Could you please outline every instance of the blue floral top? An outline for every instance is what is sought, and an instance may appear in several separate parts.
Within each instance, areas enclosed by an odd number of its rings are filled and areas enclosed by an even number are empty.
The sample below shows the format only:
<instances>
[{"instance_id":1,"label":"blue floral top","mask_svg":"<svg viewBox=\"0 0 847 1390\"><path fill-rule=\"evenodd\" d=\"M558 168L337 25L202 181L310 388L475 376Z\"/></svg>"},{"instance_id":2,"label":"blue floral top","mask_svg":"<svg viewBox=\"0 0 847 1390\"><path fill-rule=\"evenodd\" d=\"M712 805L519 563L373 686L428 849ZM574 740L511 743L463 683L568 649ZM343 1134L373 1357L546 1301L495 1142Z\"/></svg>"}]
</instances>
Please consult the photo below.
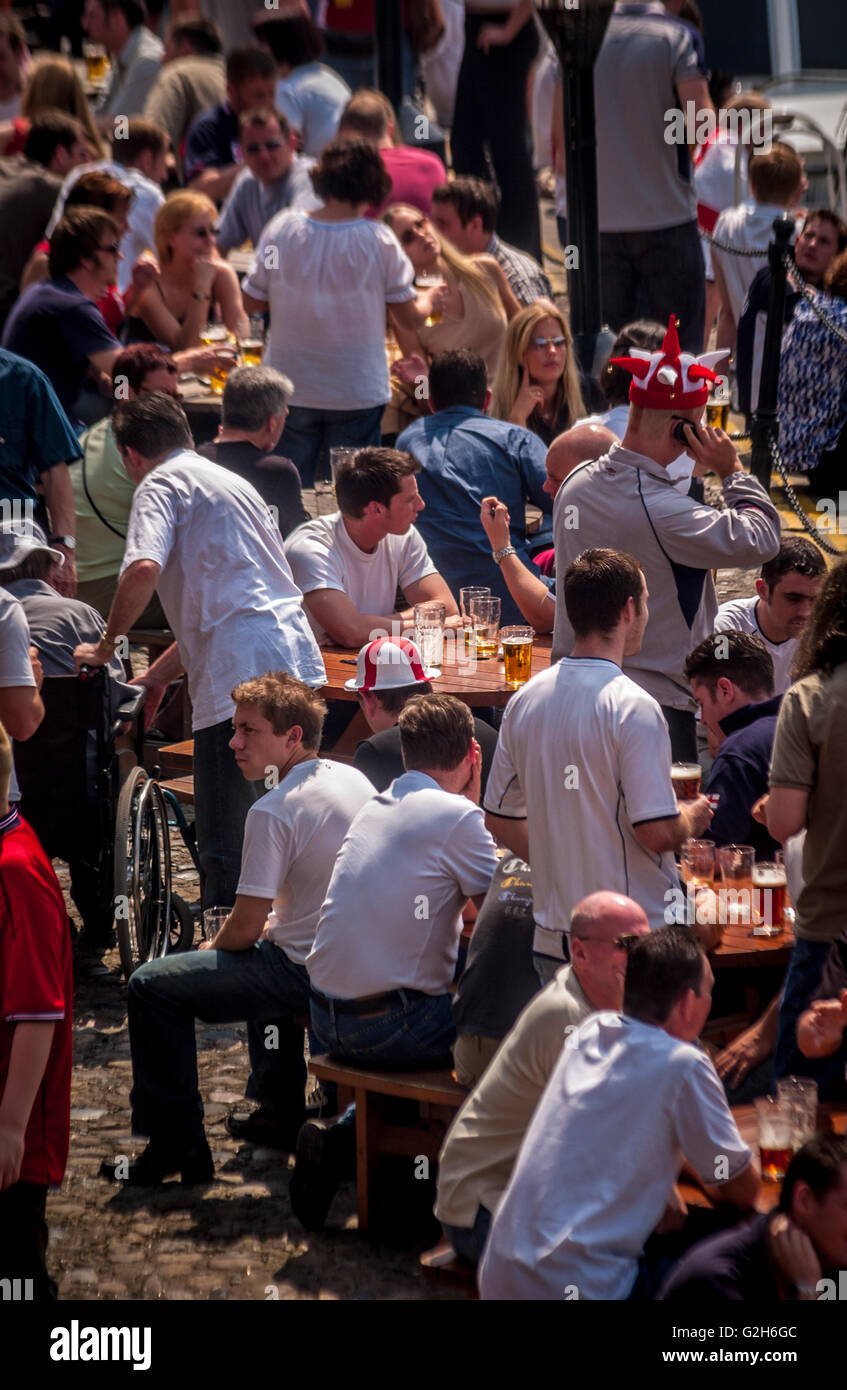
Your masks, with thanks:
<instances>
[{"instance_id":1,"label":"blue floral top","mask_svg":"<svg viewBox=\"0 0 847 1390\"><path fill-rule=\"evenodd\" d=\"M839 339L818 319L809 303L802 298L783 336L778 398L779 448L788 467L804 471L816 467L823 453L834 448L847 421L847 344ZM843 332L847 334L847 301L821 292L816 301L822 313Z\"/></svg>"}]
</instances>

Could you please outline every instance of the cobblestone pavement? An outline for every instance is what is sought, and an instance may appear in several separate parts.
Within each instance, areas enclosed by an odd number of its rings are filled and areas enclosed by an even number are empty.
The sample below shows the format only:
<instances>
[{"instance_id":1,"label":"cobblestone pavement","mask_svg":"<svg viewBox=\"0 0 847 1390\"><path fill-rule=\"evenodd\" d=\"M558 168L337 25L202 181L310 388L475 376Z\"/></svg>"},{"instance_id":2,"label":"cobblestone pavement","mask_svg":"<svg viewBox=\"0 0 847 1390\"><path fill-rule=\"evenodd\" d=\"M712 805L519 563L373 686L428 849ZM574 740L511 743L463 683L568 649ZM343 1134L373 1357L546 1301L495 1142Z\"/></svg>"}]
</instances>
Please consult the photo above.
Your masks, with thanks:
<instances>
[{"instance_id":1,"label":"cobblestone pavement","mask_svg":"<svg viewBox=\"0 0 847 1390\"><path fill-rule=\"evenodd\" d=\"M126 1022L126 992L116 949L97 959L76 952L75 1013L70 1155L64 1184L48 1200L49 1266L63 1299L261 1300L266 1299L442 1299L456 1296L423 1282L415 1248L400 1250L374 1244L357 1235L353 1184L344 1184L335 1202L326 1232L309 1236L292 1214L287 1194L291 1160L286 1154L237 1143L224 1128L225 1115L242 1099L248 1068L245 1027L197 1025L198 1065L209 1139L216 1166L216 1181L207 1187L185 1189L175 1180L155 1190L120 1190L97 1175L101 1160L140 1151L131 1138L129 1103L131 1064ZM187 854L178 840L174 849L174 890L193 903L199 898L199 884ZM754 592L751 571L723 570L717 577L720 600ZM65 866L57 862L60 879L67 890Z\"/></svg>"}]
</instances>

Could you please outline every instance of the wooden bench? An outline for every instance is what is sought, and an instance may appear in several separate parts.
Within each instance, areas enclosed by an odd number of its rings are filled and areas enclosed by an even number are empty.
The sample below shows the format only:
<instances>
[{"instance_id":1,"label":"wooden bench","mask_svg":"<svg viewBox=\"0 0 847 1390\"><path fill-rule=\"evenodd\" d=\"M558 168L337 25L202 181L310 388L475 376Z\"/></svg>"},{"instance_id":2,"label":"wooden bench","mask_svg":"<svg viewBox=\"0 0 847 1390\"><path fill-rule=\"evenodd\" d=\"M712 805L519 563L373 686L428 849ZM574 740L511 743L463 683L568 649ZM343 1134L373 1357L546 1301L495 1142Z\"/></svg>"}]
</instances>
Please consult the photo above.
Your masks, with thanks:
<instances>
[{"instance_id":1,"label":"wooden bench","mask_svg":"<svg viewBox=\"0 0 847 1390\"><path fill-rule=\"evenodd\" d=\"M383 1071L345 1064L325 1055L310 1059L310 1070L321 1082L333 1082L338 1088L339 1110L353 1099L356 1105L356 1153L358 1222L360 1231L366 1232L369 1224L371 1185L378 1156L388 1154L436 1160L448 1125L468 1094L447 1069L423 1071ZM389 1099L406 1099L419 1103L422 1124L418 1127L390 1124L385 1117L386 1103Z\"/></svg>"},{"instance_id":2,"label":"wooden bench","mask_svg":"<svg viewBox=\"0 0 847 1390\"><path fill-rule=\"evenodd\" d=\"M160 782L160 787L171 792L181 804L194 805L194 781L193 776L184 776Z\"/></svg>"}]
</instances>

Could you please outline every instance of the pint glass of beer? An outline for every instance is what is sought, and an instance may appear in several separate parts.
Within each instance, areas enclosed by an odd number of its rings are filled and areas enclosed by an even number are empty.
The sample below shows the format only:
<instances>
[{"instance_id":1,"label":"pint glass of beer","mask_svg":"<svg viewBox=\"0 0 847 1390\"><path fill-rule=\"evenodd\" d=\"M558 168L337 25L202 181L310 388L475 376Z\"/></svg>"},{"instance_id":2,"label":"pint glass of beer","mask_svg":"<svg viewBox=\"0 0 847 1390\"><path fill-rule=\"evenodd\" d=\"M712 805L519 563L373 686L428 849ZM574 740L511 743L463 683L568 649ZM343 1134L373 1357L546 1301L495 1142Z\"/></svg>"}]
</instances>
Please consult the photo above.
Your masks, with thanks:
<instances>
[{"instance_id":1,"label":"pint glass of beer","mask_svg":"<svg viewBox=\"0 0 847 1390\"><path fill-rule=\"evenodd\" d=\"M700 766L692 763L672 763L671 768L671 774L674 791L678 801L692 800L698 796L700 791L702 772Z\"/></svg>"},{"instance_id":2,"label":"pint glass of beer","mask_svg":"<svg viewBox=\"0 0 847 1390\"><path fill-rule=\"evenodd\" d=\"M732 845L718 847L717 856L722 882L719 898L722 921L734 925L753 923L753 871L755 852L752 846Z\"/></svg>"},{"instance_id":3,"label":"pint glass of beer","mask_svg":"<svg viewBox=\"0 0 847 1390\"><path fill-rule=\"evenodd\" d=\"M787 881L784 865L778 862L761 862L753 864L752 875L753 899L753 935L767 937L779 935L783 929L783 916L787 898Z\"/></svg>"},{"instance_id":4,"label":"pint glass of beer","mask_svg":"<svg viewBox=\"0 0 847 1390\"><path fill-rule=\"evenodd\" d=\"M771 1182L782 1182L793 1153L793 1113L790 1107L779 1099L771 1096L763 1096L754 1101L757 1119L762 1179Z\"/></svg>"},{"instance_id":5,"label":"pint glass of beer","mask_svg":"<svg viewBox=\"0 0 847 1390\"><path fill-rule=\"evenodd\" d=\"M430 289L442 286L445 282L442 276L438 274L423 274L416 276L415 284L418 289ZM442 322L444 313L439 309L433 309L424 322L428 328Z\"/></svg>"},{"instance_id":6,"label":"pint glass of beer","mask_svg":"<svg viewBox=\"0 0 847 1390\"><path fill-rule=\"evenodd\" d=\"M529 680L531 671L532 640L535 631L529 626L508 626L500 629L500 641L502 645L506 685L515 690Z\"/></svg>"},{"instance_id":7,"label":"pint glass of beer","mask_svg":"<svg viewBox=\"0 0 847 1390\"><path fill-rule=\"evenodd\" d=\"M725 376L720 376L717 381L706 406L706 417L708 425L726 431L729 422L730 394L728 381Z\"/></svg>"},{"instance_id":8,"label":"pint glass of beer","mask_svg":"<svg viewBox=\"0 0 847 1390\"><path fill-rule=\"evenodd\" d=\"M497 595L471 599L471 615L477 619L477 658L484 659L496 656L501 612L501 599Z\"/></svg>"},{"instance_id":9,"label":"pint glass of beer","mask_svg":"<svg viewBox=\"0 0 847 1390\"><path fill-rule=\"evenodd\" d=\"M216 360L210 378L210 384L212 393L222 396L229 373L236 367L236 360L230 353L220 352L216 356Z\"/></svg>"},{"instance_id":10,"label":"pint glass of beer","mask_svg":"<svg viewBox=\"0 0 847 1390\"><path fill-rule=\"evenodd\" d=\"M108 74L110 66L105 47L86 40L82 45L83 54L86 66L86 77L89 86L95 86L103 83Z\"/></svg>"}]
</instances>

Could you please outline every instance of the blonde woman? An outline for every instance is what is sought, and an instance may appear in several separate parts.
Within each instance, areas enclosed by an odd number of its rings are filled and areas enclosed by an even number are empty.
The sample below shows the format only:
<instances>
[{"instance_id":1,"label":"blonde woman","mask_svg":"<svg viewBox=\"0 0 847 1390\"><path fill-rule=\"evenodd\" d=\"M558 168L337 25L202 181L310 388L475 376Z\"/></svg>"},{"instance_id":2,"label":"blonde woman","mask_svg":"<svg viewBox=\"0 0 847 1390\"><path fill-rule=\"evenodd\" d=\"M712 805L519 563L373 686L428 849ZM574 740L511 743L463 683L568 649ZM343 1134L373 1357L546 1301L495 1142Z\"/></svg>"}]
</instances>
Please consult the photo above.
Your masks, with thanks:
<instances>
[{"instance_id":1,"label":"blonde woman","mask_svg":"<svg viewBox=\"0 0 847 1390\"><path fill-rule=\"evenodd\" d=\"M551 301L539 300L518 312L509 323L493 388L490 415L531 429L548 447L555 437L586 414L586 396L593 409L598 400L605 404L597 383L580 375L567 319Z\"/></svg>"},{"instance_id":2,"label":"blonde woman","mask_svg":"<svg viewBox=\"0 0 847 1390\"><path fill-rule=\"evenodd\" d=\"M153 341L173 351L199 346L201 334L207 323L215 319L216 306L220 307L221 322L235 335L245 335L248 328L236 273L217 253L213 234L218 210L206 195L181 190L169 196L156 214L154 225L155 246L159 269L158 278L140 293L132 316L126 320L123 336L126 342Z\"/></svg>"},{"instance_id":3,"label":"blonde woman","mask_svg":"<svg viewBox=\"0 0 847 1390\"><path fill-rule=\"evenodd\" d=\"M20 116L13 121L12 130L4 148L4 154L21 153L33 118L48 110L58 109L75 118L82 127L93 159L103 158L107 153L95 126L82 86L70 62L64 58L51 56L37 59L30 68L20 105Z\"/></svg>"},{"instance_id":4,"label":"blonde woman","mask_svg":"<svg viewBox=\"0 0 847 1390\"><path fill-rule=\"evenodd\" d=\"M429 219L416 208L396 203L385 212L384 220L394 232L412 264L419 283L422 276L442 279L446 285L441 321L419 328L415 334L396 329L399 346L406 360L417 354L426 358L448 349L467 348L478 353L485 362L489 383L494 379L508 321L520 308L500 265L489 255L464 256L439 236Z\"/></svg>"}]
</instances>

